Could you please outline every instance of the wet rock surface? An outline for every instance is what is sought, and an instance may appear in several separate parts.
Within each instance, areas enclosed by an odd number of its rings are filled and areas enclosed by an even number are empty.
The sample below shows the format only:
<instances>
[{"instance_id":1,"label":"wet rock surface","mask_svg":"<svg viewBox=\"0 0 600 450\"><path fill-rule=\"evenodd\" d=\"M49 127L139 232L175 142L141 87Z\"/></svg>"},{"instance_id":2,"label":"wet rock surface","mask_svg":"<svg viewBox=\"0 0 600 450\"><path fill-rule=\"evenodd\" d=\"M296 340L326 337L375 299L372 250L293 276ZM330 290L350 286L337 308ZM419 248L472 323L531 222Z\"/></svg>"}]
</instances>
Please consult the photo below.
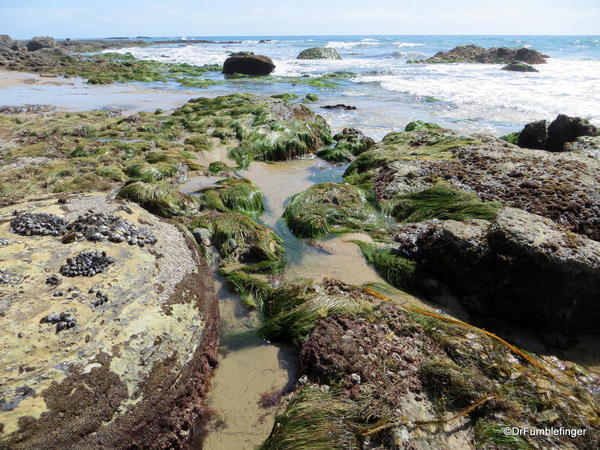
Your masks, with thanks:
<instances>
[{"instance_id":1,"label":"wet rock surface","mask_svg":"<svg viewBox=\"0 0 600 450\"><path fill-rule=\"evenodd\" d=\"M535 68L533 67L528 64L520 62L513 62L503 67L502 70L517 72L540 72Z\"/></svg>"},{"instance_id":2,"label":"wet rock surface","mask_svg":"<svg viewBox=\"0 0 600 450\"><path fill-rule=\"evenodd\" d=\"M430 295L435 295L448 288L457 294L467 309L477 315L502 316L504 323L520 323L537 329L586 332L593 332L600 318L600 243L564 230L550 220L511 207L500 210L494 224L487 221L428 221L416 225L408 224L401 227L396 236L402 253L417 263L416 278L422 290ZM432 279L438 280L436 284L431 283Z\"/></svg>"},{"instance_id":3,"label":"wet rock surface","mask_svg":"<svg viewBox=\"0 0 600 450\"><path fill-rule=\"evenodd\" d=\"M0 208L0 236L11 244L0 248L0 344L3 349L3 363L0 369L0 447L15 449L46 448L168 448L181 446L188 438L191 424L203 421L207 413L204 400L215 358L218 314L211 278L205 262L177 228L161 221L136 205L113 200L101 193L72 196L64 195L19 202ZM21 235L11 231L11 220L22 216L60 218L67 224L92 216L90 209L98 216L121 219L141 229L140 224L157 238L153 246L124 245L106 240L99 242L78 240L65 244L55 236L39 234ZM66 259L72 258L64 275L96 273L92 276L57 276ZM109 270L96 270L108 262L109 254L113 261ZM23 386L27 386L27 395L23 395Z\"/></svg>"}]
</instances>

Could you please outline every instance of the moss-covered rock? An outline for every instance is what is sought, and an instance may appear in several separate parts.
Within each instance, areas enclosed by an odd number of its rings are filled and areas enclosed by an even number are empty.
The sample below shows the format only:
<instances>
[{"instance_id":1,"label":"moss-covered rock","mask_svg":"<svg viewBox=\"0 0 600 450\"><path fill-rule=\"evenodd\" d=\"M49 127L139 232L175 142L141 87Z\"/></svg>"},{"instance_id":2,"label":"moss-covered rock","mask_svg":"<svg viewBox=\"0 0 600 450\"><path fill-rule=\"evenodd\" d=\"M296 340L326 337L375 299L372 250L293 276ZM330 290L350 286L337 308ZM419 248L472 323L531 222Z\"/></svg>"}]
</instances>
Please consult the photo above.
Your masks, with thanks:
<instances>
[{"instance_id":1,"label":"moss-covered rock","mask_svg":"<svg viewBox=\"0 0 600 450\"><path fill-rule=\"evenodd\" d=\"M368 202L360 189L349 184L329 183L322 183L313 186L307 190L292 197L284 213L284 218L289 228L298 237L317 237L336 232L345 232L355 230L374 231L383 225L376 211Z\"/></svg>"},{"instance_id":2,"label":"moss-covered rock","mask_svg":"<svg viewBox=\"0 0 600 450\"><path fill-rule=\"evenodd\" d=\"M375 143L371 138L366 136L359 130L352 128L345 128L342 132L335 135L334 139L336 142L334 148L328 148L321 150L316 155L330 162L350 162L357 156L371 148Z\"/></svg>"},{"instance_id":3,"label":"moss-covered rock","mask_svg":"<svg viewBox=\"0 0 600 450\"><path fill-rule=\"evenodd\" d=\"M297 59L326 59L341 60L342 58L335 49L331 48L320 47L316 47L303 50L297 57Z\"/></svg>"},{"instance_id":4,"label":"moss-covered rock","mask_svg":"<svg viewBox=\"0 0 600 450\"><path fill-rule=\"evenodd\" d=\"M223 212L238 212L254 216L260 215L264 209L264 198L262 192L259 187L247 179L243 178L226 178L217 182L213 188L206 189L200 194L201 208L205 208Z\"/></svg>"},{"instance_id":5,"label":"moss-covered rock","mask_svg":"<svg viewBox=\"0 0 600 450\"><path fill-rule=\"evenodd\" d=\"M502 66L502 70L517 72L539 72L537 69L530 65L522 62L513 62L503 67Z\"/></svg>"},{"instance_id":6,"label":"moss-covered rock","mask_svg":"<svg viewBox=\"0 0 600 450\"><path fill-rule=\"evenodd\" d=\"M240 264L244 265L241 269L248 272L281 273L284 267L284 252L281 239L269 228L256 222L246 215L232 212L207 211L202 215L182 221L190 231L199 228L209 229L211 236L211 242L219 252L222 258L221 266L225 268L238 269Z\"/></svg>"},{"instance_id":7,"label":"moss-covered rock","mask_svg":"<svg viewBox=\"0 0 600 450\"><path fill-rule=\"evenodd\" d=\"M300 346L299 371L303 376L285 410L277 419L272 432L261 448L386 448L425 447L434 449L501 448L507 445L520 448L544 447L545 437L524 436L508 441L501 431L505 426L536 428L547 426L593 430L577 442L581 448L596 448L600 421L594 411L598 403L589 389L598 378L572 363L542 361L534 355L529 356L476 328L451 322L442 316L405 308L392 302L381 302L371 296L371 309L366 315L341 313L318 320ZM572 437L563 436L556 439L566 446L572 445ZM347 286L343 290L352 291L353 287Z\"/></svg>"}]
</instances>

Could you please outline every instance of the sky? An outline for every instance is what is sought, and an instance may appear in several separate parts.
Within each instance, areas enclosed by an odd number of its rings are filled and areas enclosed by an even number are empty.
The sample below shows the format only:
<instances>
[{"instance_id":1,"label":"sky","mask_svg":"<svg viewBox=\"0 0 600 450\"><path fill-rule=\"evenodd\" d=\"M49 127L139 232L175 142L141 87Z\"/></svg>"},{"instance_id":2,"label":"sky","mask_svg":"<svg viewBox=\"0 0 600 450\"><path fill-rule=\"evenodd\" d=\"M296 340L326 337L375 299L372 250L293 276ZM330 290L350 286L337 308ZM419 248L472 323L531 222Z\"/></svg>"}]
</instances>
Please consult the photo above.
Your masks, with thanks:
<instances>
[{"instance_id":1,"label":"sky","mask_svg":"<svg viewBox=\"0 0 600 450\"><path fill-rule=\"evenodd\" d=\"M0 34L8 34L17 39L24 39L41 35L48 35L60 38L128 36L246 36L323 35L397 35L465 34L600 35L600 0L342 0L300 0L296 1L274 0L211 0L207 1L175 0L0 0Z\"/></svg>"}]
</instances>

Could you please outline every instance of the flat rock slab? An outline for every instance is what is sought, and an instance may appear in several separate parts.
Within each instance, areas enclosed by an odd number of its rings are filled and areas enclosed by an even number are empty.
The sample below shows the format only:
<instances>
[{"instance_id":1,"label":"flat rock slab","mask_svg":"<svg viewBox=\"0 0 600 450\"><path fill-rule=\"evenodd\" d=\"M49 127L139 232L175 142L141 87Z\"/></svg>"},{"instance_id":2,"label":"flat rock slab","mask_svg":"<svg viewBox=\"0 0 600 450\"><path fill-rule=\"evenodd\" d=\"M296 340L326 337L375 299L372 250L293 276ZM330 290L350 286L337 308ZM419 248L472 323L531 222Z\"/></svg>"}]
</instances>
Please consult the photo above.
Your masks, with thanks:
<instances>
[{"instance_id":1,"label":"flat rock slab","mask_svg":"<svg viewBox=\"0 0 600 450\"><path fill-rule=\"evenodd\" d=\"M0 240L6 244L0 246L0 273L9 274L0 278L0 448L165 448L183 442L191 424L203 414L203 400L215 355L218 312L210 273L195 249L176 227L158 219L136 205L114 200L100 193L59 200L55 196L0 208ZM64 245L60 236L24 236L14 233L9 226L14 211L55 214L68 222L91 210L98 213L114 214L153 234L158 242L143 247L106 241L94 242L83 239ZM104 252L116 261L103 272L91 277L64 277L59 274L60 267L80 252ZM47 319L63 314L75 319L74 326L61 330ZM62 280L57 286L45 281L56 275Z\"/></svg>"}]
</instances>

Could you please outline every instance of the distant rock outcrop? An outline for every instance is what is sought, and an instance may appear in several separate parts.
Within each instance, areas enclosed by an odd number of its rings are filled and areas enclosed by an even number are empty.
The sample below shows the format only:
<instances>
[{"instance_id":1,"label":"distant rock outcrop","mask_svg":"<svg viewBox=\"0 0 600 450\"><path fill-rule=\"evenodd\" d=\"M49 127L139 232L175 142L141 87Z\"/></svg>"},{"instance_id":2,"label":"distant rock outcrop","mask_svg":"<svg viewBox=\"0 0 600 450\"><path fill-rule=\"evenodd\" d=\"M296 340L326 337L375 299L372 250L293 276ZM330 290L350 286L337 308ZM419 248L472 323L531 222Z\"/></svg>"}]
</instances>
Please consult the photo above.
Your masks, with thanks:
<instances>
[{"instance_id":1,"label":"distant rock outcrop","mask_svg":"<svg viewBox=\"0 0 600 450\"><path fill-rule=\"evenodd\" d=\"M57 47L58 45L55 39L51 37L35 37L30 40L27 44L27 50L31 51L31 52L39 50L45 48L50 48Z\"/></svg>"},{"instance_id":2,"label":"distant rock outcrop","mask_svg":"<svg viewBox=\"0 0 600 450\"><path fill-rule=\"evenodd\" d=\"M341 60L342 58L336 50L332 48L318 47L303 50L297 57L297 59L324 59Z\"/></svg>"},{"instance_id":3,"label":"distant rock outcrop","mask_svg":"<svg viewBox=\"0 0 600 450\"><path fill-rule=\"evenodd\" d=\"M474 63L497 64L509 64L515 62L523 62L529 64L541 64L546 63L547 56L535 50L526 48L516 49L511 49L503 47L487 49L473 45L467 45L463 46L458 46L446 52L440 51L432 57L424 60L410 60L409 63Z\"/></svg>"},{"instance_id":4,"label":"distant rock outcrop","mask_svg":"<svg viewBox=\"0 0 600 450\"><path fill-rule=\"evenodd\" d=\"M237 73L247 75L257 75L255 76L269 75L276 67L271 58L263 55L259 55L238 53L238 54L228 57L223 66L223 73L230 75Z\"/></svg>"}]
</instances>

